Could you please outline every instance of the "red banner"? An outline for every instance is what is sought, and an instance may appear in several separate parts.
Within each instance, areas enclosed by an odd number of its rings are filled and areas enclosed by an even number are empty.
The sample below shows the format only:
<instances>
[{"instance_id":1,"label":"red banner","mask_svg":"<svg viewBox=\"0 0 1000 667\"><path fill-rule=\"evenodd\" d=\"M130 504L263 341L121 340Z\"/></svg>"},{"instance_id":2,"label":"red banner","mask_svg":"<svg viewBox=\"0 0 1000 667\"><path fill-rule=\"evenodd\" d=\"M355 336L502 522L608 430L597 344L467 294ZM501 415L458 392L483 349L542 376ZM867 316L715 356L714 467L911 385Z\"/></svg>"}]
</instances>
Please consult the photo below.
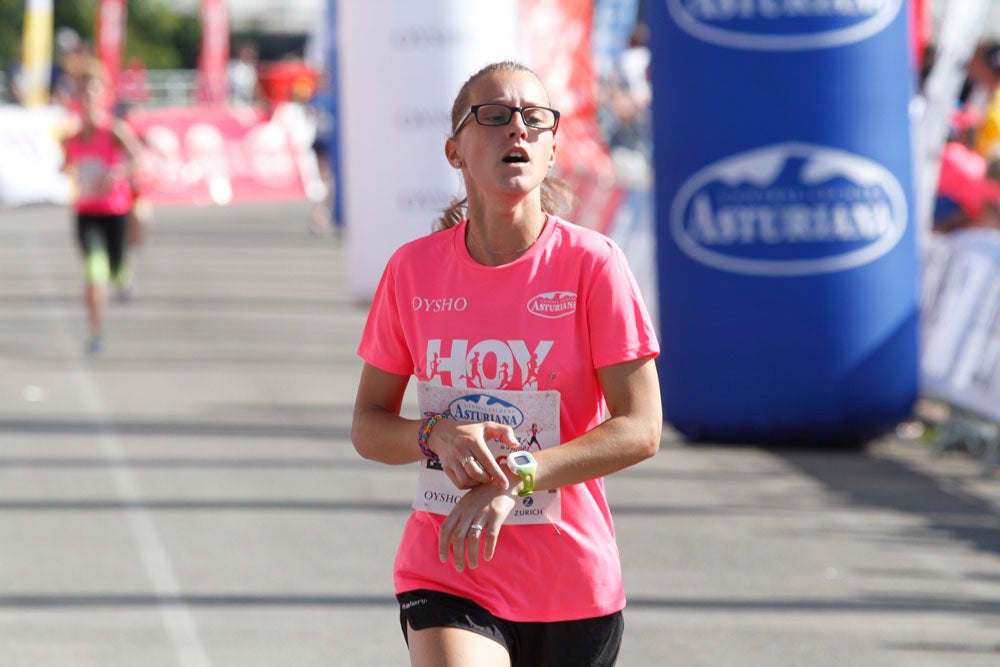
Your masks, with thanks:
<instances>
[{"instance_id":1,"label":"red banner","mask_svg":"<svg viewBox=\"0 0 1000 667\"><path fill-rule=\"evenodd\" d=\"M127 17L127 7L126 0L99 0L95 19L96 53L98 59L106 71L107 81L111 95L112 101L117 100L122 56L125 41Z\"/></svg>"},{"instance_id":2,"label":"red banner","mask_svg":"<svg viewBox=\"0 0 1000 667\"><path fill-rule=\"evenodd\" d=\"M280 107L271 118L248 108L234 109L219 105L166 109L140 110L128 115L129 122L146 144L139 189L155 204L225 204L242 201L294 200L306 197L302 166L307 158L306 149L292 141L292 130Z\"/></svg>"},{"instance_id":3,"label":"red banner","mask_svg":"<svg viewBox=\"0 0 1000 667\"><path fill-rule=\"evenodd\" d=\"M543 81L554 104L561 112L556 163L560 175L574 189L575 205L568 218L577 224L601 231L608 230L624 192L616 184L615 168L608 149L602 138L596 115L597 103L596 79L591 54L593 0L521 0L520 12L530 50L530 64Z\"/></svg>"},{"instance_id":4,"label":"red banner","mask_svg":"<svg viewBox=\"0 0 1000 667\"><path fill-rule=\"evenodd\" d=\"M229 24L226 0L201 0L202 43L199 58L197 76L199 101L207 103L224 103L227 99L227 82L226 73L229 56Z\"/></svg>"}]
</instances>

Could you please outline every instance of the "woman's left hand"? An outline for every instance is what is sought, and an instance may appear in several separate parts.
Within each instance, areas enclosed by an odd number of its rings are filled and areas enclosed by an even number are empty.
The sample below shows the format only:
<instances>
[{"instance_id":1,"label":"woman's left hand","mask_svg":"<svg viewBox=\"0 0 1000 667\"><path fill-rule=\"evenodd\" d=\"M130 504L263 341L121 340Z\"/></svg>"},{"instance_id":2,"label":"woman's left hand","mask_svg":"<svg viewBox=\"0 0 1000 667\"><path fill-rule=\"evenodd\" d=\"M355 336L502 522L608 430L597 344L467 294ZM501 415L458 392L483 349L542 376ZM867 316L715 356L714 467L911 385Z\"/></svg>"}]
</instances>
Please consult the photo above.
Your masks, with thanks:
<instances>
[{"instance_id":1,"label":"woman's left hand","mask_svg":"<svg viewBox=\"0 0 1000 667\"><path fill-rule=\"evenodd\" d=\"M446 563L451 553L456 571L464 571L466 559L470 568L474 569L479 565L480 548L485 561L491 560L494 554L502 524L516 505L518 484L512 481L506 490L491 484L483 484L470 489L459 501L442 524L439 535L439 556L442 563Z\"/></svg>"}]
</instances>

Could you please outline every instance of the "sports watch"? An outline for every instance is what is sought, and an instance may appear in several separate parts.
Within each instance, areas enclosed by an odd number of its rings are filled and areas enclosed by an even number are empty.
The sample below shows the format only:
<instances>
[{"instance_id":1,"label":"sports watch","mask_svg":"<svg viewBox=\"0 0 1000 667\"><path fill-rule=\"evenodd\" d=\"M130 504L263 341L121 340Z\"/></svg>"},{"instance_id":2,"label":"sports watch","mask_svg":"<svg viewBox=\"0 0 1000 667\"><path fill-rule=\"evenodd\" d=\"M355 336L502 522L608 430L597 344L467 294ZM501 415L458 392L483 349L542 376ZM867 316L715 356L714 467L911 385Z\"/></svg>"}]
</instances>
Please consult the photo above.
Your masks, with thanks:
<instances>
[{"instance_id":1,"label":"sports watch","mask_svg":"<svg viewBox=\"0 0 1000 667\"><path fill-rule=\"evenodd\" d=\"M517 493L521 497L525 497L533 493L537 463L532 454L526 451L515 451L510 454L507 459L507 463L510 470L519 476L522 481L522 489Z\"/></svg>"}]
</instances>

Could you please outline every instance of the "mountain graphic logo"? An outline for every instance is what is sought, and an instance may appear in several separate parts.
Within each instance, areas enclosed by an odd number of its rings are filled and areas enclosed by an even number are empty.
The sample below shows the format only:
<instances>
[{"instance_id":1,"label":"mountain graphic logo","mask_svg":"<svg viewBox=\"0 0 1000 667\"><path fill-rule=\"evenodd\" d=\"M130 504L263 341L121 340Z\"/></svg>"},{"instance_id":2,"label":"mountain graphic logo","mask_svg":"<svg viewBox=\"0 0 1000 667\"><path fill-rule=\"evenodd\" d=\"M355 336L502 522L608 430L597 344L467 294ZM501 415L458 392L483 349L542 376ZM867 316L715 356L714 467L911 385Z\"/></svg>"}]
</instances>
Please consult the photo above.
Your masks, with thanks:
<instances>
[{"instance_id":1,"label":"mountain graphic logo","mask_svg":"<svg viewBox=\"0 0 1000 667\"><path fill-rule=\"evenodd\" d=\"M908 222L908 203L901 184L889 170L867 157L830 147L799 143L780 143L732 155L702 168L683 183L671 204L670 233L678 248L692 259L719 270L753 275L776 276L802 276L847 270L870 263L889 252L903 236Z\"/></svg>"}]
</instances>

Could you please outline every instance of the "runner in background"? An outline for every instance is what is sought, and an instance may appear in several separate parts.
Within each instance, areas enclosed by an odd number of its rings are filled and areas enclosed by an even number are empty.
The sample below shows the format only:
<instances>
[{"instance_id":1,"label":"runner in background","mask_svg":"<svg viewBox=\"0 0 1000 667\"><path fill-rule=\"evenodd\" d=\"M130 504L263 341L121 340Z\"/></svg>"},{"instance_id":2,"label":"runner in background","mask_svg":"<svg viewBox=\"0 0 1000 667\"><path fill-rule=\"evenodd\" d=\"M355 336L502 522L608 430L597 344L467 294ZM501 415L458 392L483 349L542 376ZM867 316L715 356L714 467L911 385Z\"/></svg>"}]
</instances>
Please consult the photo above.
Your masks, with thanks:
<instances>
[{"instance_id":1,"label":"runner in background","mask_svg":"<svg viewBox=\"0 0 1000 667\"><path fill-rule=\"evenodd\" d=\"M100 64L94 60L81 77L80 100L80 129L64 141L65 169L73 176L76 187L76 234L83 259L84 277L83 297L88 325L87 350L94 355L104 348L104 311L109 283L116 287L121 298L128 298L131 290L131 280L127 265L126 217L132 209L134 200L132 180L136 173L141 149L139 141L129 126L109 111L108 94Z\"/></svg>"}]
</instances>

